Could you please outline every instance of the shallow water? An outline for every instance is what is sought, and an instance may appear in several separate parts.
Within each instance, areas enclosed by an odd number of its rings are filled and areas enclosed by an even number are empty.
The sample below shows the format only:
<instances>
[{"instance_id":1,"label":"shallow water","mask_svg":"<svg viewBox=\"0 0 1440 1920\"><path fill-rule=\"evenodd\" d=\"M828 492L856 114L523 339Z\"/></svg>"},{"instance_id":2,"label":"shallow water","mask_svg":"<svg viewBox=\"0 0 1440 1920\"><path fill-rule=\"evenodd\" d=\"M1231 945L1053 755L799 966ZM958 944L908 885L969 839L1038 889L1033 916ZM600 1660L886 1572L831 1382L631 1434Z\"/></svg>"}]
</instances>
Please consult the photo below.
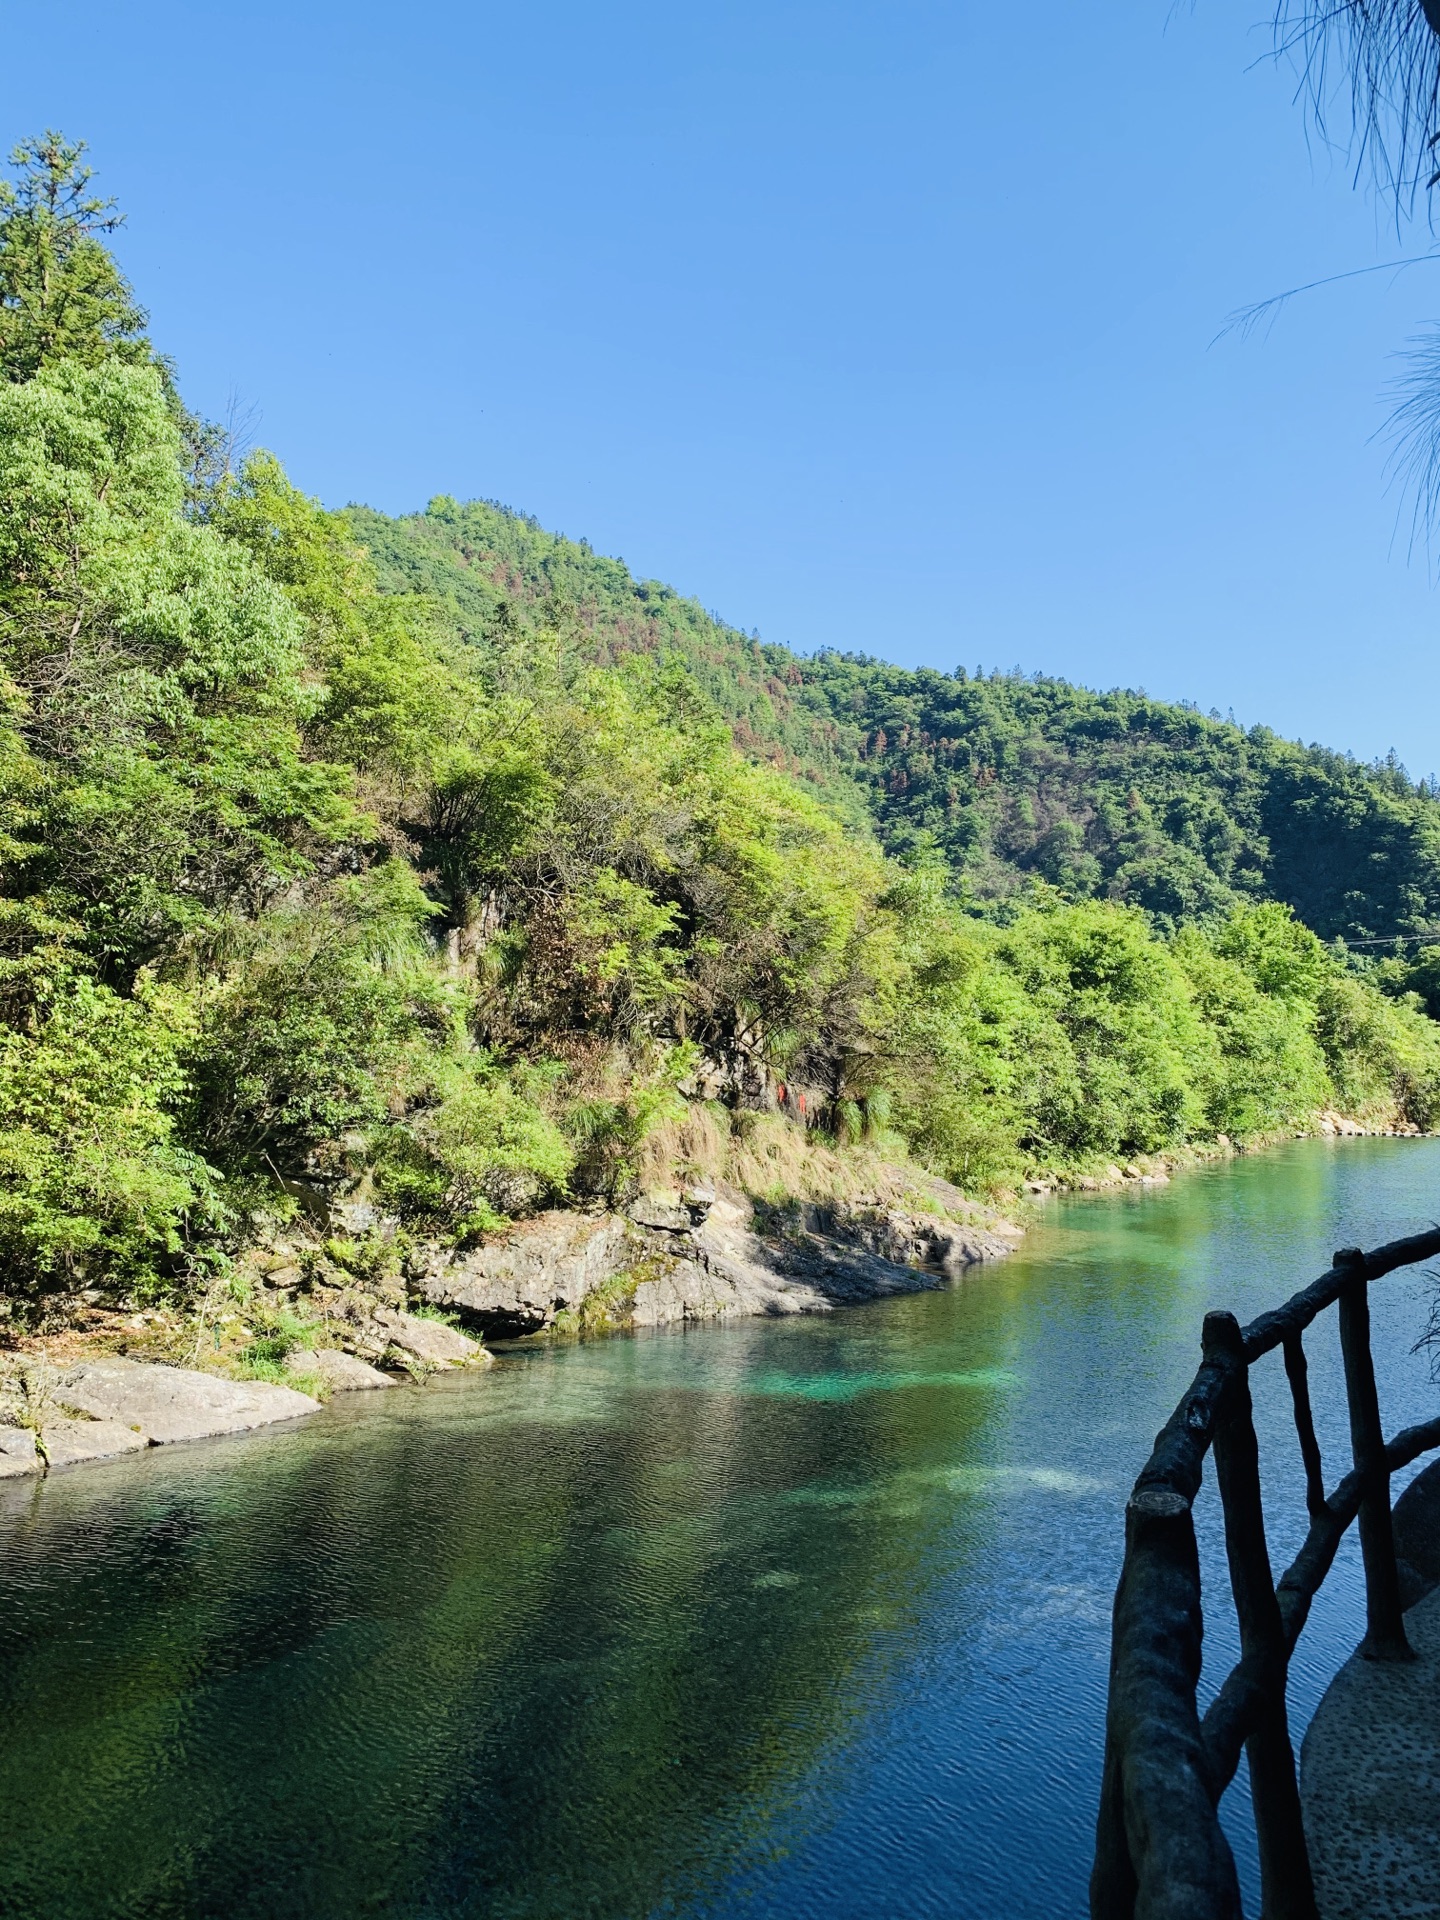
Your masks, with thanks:
<instances>
[{"instance_id":1,"label":"shallow water","mask_svg":"<svg viewBox=\"0 0 1440 1920\"><path fill-rule=\"evenodd\" d=\"M493 1374L338 1402L307 1425L65 1474L0 1494L0 1914L31 1920L496 1916L503 1920L632 1920L651 1915L847 1920L1083 1914L1101 1746L1109 1616L1127 1488L1196 1362L1202 1311L1230 1305L1245 1319L1324 1269L1334 1246L1376 1243L1431 1222L1440 1141L1304 1143L1185 1176L1167 1188L1056 1203L1018 1255L948 1290L809 1321L760 1322L511 1353ZM1426 1320L1424 1277L1412 1273L1374 1289L1374 1329L1388 1429L1435 1411L1427 1364L1407 1351ZM1294 1671L1296 1734L1360 1631L1362 1606L1353 1536L1317 1605ZM1303 1533L1303 1490L1278 1358L1256 1374L1276 1565ZM1345 1452L1333 1314L1311 1339L1317 1419L1333 1482ZM1207 1556L1210 1685L1235 1655L1210 1490L1198 1508ZM1226 1809L1255 1909L1242 1782Z\"/></svg>"}]
</instances>

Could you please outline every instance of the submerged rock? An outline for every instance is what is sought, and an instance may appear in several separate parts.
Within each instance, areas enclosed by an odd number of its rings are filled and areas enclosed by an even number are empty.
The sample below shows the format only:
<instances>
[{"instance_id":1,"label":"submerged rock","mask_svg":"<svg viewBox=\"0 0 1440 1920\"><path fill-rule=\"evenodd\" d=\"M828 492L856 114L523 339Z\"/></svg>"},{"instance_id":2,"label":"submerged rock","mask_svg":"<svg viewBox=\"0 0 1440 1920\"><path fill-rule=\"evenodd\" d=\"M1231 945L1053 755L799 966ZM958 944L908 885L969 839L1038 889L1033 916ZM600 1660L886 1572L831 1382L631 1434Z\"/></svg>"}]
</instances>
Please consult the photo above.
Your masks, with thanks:
<instances>
[{"instance_id":1,"label":"submerged rock","mask_svg":"<svg viewBox=\"0 0 1440 1920\"><path fill-rule=\"evenodd\" d=\"M319 1402L290 1388L263 1382L237 1382L178 1368L112 1358L83 1363L58 1377L52 1397L58 1402L102 1422L114 1421L159 1445L245 1431L318 1410Z\"/></svg>"}]
</instances>

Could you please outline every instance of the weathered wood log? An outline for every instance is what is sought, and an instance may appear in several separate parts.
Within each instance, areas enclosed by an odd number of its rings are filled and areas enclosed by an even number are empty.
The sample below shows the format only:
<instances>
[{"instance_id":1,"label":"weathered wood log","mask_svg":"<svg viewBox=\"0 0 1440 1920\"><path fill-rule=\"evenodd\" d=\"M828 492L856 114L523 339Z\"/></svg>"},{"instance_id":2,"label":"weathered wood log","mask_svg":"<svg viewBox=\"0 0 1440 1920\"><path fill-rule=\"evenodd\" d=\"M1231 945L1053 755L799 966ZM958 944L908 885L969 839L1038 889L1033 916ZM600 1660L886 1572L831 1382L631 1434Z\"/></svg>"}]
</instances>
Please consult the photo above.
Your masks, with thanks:
<instances>
[{"instance_id":1,"label":"weathered wood log","mask_svg":"<svg viewBox=\"0 0 1440 1920\"><path fill-rule=\"evenodd\" d=\"M1152 1454L1135 1482L1134 1495L1146 1490L1166 1490L1178 1493L1189 1506L1200 1490L1204 1459L1212 1442L1215 1420L1223 1391L1236 1363L1230 1356L1206 1356L1184 1396L1156 1438Z\"/></svg>"},{"instance_id":2,"label":"weathered wood log","mask_svg":"<svg viewBox=\"0 0 1440 1920\"><path fill-rule=\"evenodd\" d=\"M1241 1908L1235 1866L1209 1791L1196 1704L1201 1658L1200 1570L1189 1497L1175 1489L1137 1486L1127 1509L1125 1559L1115 1603L1107 1732L1107 1789L1090 1892L1093 1920L1240 1920ZM1115 1815L1117 1801L1123 1817L1123 1849L1118 1842Z\"/></svg>"},{"instance_id":3,"label":"weathered wood log","mask_svg":"<svg viewBox=\"0 0 1440 1920\"><path fill-rule=\"evenodd\" d=\"M1362 1482L1359 1523L1366 1587L1367 1629L1360 1652L1371 1660L1406 1660L1415 1658L1405 1633L1391 1517L1389 1475L1370 1341L1370 1317L1365 1256L1356 1249L1337 1254L1335 1264L1352 1272L1339 1298L1339 1326L1355 1469Z\"/></svg>"},{"instance_id":4,"label":"weathered wood log","mask_svg":"<svg viewBox=\"0 0 1440 1920\"><path fill-rule=\"evenodd\" d=\"M1322 1458L1315 1430L1308 1384L1308 1368L1301 1332L1291 1330L1283 1338L1284 1365L1291 1390L1295 1424L1306 1475L1307 1509L1312 1520L1319 1514L1326 1501Z\"/></svg>"},{"instance_id":5,"label":"weathered wood log","mask_svg":"<svg viewBox=\"0 0 1440 1920\"><path fill-rule=\"evenodd\" d=\"M1356 1276L1354 1266L1335 1266L1279 1307L1257 1317L1244 1328L1245 1357L1249 1363L1281 1344L1287 1332L1302 1332L1316 1316L1338 1300L1345 1285ZM1400 1267L1440 1255L1440 1228L1389 1243L1367 1255L1360 1255L1366 1280L1373 1281Z\"/></svg>"},{"instance_id":6,"label":"weathered wood log","mask_svg":"<svg viewBox=\"0 0 1440 1920\"><path fill-rule=\"evenodd\" d=\"M1136 1908L1137 1882L1126 1829L1123 1784L1122 1729L1116 1709L1115 1651L1118 1643L1112 1632L1112 1653L1107 1712L1107 1728L1094 1861L1089 1885L1091 1914L1099 1920L1132 1920Z\"/></svg>"},{"instance_id":7,"label":"weathered wood log","mask_svg":"<svg viewBox=\"0 0 1440 1920\"><path fill-rule=\"evenodd\" d=\"M1206 1356L1228 1354L1238 1361L1222 1401L1214 1442L1217 1481L1222 1501L1226 1548L1243 1658L1251 1665L1257 1696L1246 1743L1260 1860L1263 1920L1316 1920L1316 1906L1286 1709L1288 1652L1266 1543L1258 1448L1241 1329L1232 1313L1210 1313L1203 1324Z\"/></svg>"}]
</instances>

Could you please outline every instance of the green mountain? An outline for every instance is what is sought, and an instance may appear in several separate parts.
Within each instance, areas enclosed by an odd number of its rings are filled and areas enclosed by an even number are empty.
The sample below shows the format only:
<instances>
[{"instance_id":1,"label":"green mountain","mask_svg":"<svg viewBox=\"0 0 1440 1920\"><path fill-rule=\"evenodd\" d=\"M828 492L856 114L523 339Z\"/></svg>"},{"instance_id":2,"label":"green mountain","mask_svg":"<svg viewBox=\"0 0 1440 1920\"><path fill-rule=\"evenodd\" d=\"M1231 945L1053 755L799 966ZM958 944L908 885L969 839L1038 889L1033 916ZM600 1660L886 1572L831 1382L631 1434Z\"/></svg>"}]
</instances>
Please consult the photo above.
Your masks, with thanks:
<instances>
[{"instance_id":1,"label":"green mountain","mask_svg":"<svg viewBox=\"0 0 1440 1920\"><path fill-rule=\"evenodd\" d=\"M1440 800L1393 763L1375 765L1124 690L1098 694L1050 677L909 670L870 658L829 652L806 658L732 628L665 585L636 580L623 565L493 503L438 499L423 513L395 520L356 506L348 516L388 592L422 592L441 602L466 638L486 642L502 629L574 628L600 663L638 652L676 652L726 719L741 750L812 782L847 818L870 817L886 850L905 857L928 845L942 852L966 896L978 902L1010 900L1044 882L1069 899L1100 897L1143 907L1165 928L1225 912L1240 901L1281 900L1323 938L1411 933L1440 924Z\"/></svg>"},{"instance_id":2,"label":"green mountain","mask_svg":"<svg viewBox=\"0 0 1440 1920\"><path fill-rule=\"evenodd\" d=\"M876 1156L940 1172L972 1191L1311 1124L1327 1107L1410 1129L1440 1125L1440 972L1405 960L1358 965L1319 934L1425 925L1437 914L1436 800L1404 778L1127 694L1092 695L1052 681L955 677L761 646L670 591L500 508L442 501L412 520L325 512L264 452L235 468L225 434L190 415L103 240L111 221L72 145L50 136L20 150L18 186L0 201L0 1322L50 1325L89 1300L180 1297L260 1311L237 1265L308 1196L362 1184L396 1231L323 1245L334 1271L396 1283L413 1239L464 1245L539 1206L629 1198L642 1182L724 1178L763 1201L874 1192ZM274 1302L242 1364L270 1369L312 1332Z\"/></svg>"}]
</instances>

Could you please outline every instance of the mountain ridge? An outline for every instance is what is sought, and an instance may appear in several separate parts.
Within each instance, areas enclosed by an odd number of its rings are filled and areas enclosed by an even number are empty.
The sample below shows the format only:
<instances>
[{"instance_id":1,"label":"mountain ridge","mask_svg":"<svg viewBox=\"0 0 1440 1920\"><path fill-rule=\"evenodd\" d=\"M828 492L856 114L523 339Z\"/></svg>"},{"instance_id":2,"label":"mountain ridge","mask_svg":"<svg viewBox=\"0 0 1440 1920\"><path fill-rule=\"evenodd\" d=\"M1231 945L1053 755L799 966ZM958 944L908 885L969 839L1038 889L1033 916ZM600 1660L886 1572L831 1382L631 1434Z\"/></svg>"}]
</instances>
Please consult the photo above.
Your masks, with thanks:
<instances>
[{"instance_id":1,"label":"mountain ridge","mask_svg":"<svg viewBox=\"0 0 1440 1920\"><path fill-rule=\"evenodd\" d=\"M732 626L664 583L637 579L624 564L492 500L460 503L441 495L423 513L393 517L356 505L345 516L370 555L384 592L422 592L443 607L465 639L485 641L507 626L566 630L600 664L630 653L677 653L747 755L807 780L852 824L868 820L886 851L909 861L939 855L962 898L985 910L1049 889L1068 899L1105 898L1141 906L1166 930L1222 914L1239 902L1276 898L1324 938L1361 939L1426 932L1440 920L1440 799L1393 760L1365 764L1351 755L1127 689L1090 690L1056 676L900 667L872 655L825 650L806 656Z\"/></svg>"}]
</instances>

